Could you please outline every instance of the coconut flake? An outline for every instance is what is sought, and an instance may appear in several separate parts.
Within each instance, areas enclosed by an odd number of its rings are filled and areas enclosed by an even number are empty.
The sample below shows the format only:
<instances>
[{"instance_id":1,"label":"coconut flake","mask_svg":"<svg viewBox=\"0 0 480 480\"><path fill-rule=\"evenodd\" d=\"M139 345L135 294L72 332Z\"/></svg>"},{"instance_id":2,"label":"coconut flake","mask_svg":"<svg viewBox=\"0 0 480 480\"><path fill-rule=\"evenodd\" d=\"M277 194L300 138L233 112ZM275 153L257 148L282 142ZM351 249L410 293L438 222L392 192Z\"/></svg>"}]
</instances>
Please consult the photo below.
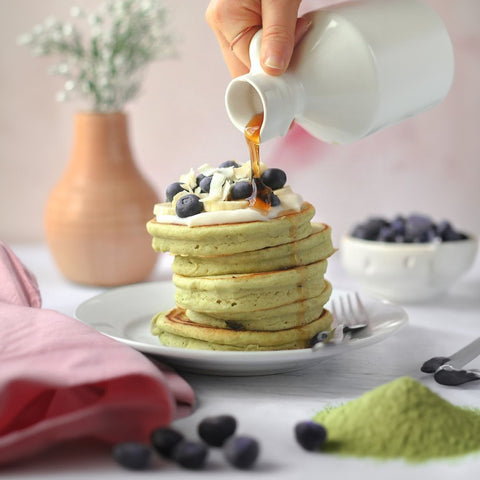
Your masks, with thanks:
<instances>
[{"instance_id":1,"label":"coconut flake","mask_svg":"<svg viewBox=\"0 0 480 480\"><path fill-rule=\"evenodd\" d=\"M234 169L235 180L237 181L249 179L251 170L250 166L250 162L245 163L239 167Z\"/></svg>"},{"instance_id":2,"label":"coconut flake","mask_svg":"<svg viewBox=\"0 0 480 480\"><path fill-rule=\"evenodd\" d=\"M231 187L233 183L231 181L227 180L226 180L224 185L223 188L222 201L225 201L227 198L230 192Z\"/></svg>"},{"instance_id":3,"label":"coconut flake","mask_svg":"<svg viewBox=\"0 0 480 480\"><path fill-rule=\"evenodd\" d=\"M195 172L193 168L191 168L189 172L180 176L180 180L182 187L186 188L184 187L184 183L186 187L190 192L193 192L193 190L196 186L196 177Z\"/></svg>"}]
</instances>

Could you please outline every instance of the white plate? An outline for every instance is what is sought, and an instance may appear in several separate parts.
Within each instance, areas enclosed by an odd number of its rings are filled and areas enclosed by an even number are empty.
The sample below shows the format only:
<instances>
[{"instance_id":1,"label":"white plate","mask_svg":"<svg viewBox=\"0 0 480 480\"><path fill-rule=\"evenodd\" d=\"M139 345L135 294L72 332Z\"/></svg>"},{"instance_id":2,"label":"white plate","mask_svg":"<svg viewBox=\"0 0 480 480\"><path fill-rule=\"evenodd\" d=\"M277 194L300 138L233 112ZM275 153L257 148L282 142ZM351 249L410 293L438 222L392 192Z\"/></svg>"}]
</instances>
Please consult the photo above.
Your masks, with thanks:
<instances>
[{"instance_id":1,"label":"white plate","mask_svg":"<svg viewBox=\"0 0 480 480\"><path fill-rule=\"evenodd\" d=\"M166 363L181 370L207 374L226 375L259 375L285 372L294 370L331 356L373 344L391 335L406 323L408 318L406 312L399 306L367 297L362 297L370 318L369 327L357 333L350 339L346 339L340 344L324 345L314 350L309 349L257 352L240 352L197 350L192 350L163 346L158 339L150 334L150 321L155 313L171 308L174 304L174 285L169 281L138 284L116 288L91 298L78 306L75 313L77 319L93 327L100 332L126 344L142 352L158 356ZM334 290L332 297L343 292Z\"/></svg>"}]
</instances>

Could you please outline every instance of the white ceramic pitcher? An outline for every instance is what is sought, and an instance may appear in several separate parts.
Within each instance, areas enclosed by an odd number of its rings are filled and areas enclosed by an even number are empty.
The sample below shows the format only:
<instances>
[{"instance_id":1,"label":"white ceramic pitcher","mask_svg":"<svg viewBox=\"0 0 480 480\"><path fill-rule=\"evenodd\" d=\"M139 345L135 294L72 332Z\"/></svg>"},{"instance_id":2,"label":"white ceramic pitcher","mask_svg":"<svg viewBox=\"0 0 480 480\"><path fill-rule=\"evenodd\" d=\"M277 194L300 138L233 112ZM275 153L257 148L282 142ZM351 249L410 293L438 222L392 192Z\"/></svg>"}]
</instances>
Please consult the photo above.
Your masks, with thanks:
<instances>
[{"instance_id":1,"label":"white ceramic pitcher","mask_svg":"<svg viewBox=\"0 0 480 480\"><path fill-rule=\"evenodd\" d=\"M360 0L343 3L308 13L304 16L312 21L312 26L296 47L288 71L279 77L267 75L260 66L259 57L261 30L253 37L250 47L251 71L247 74L233 79L227 87L225 99L227 112L234 125L242 131L254 114L264 112L264 118L260 136L262 142L286 134L293 120L314 136L326 142L343 144L356 141L381 129L433 107L447 95L453 79L454 59L452 44L443 22L437 13L419 0Z\"/></svg>"}]
</instances>

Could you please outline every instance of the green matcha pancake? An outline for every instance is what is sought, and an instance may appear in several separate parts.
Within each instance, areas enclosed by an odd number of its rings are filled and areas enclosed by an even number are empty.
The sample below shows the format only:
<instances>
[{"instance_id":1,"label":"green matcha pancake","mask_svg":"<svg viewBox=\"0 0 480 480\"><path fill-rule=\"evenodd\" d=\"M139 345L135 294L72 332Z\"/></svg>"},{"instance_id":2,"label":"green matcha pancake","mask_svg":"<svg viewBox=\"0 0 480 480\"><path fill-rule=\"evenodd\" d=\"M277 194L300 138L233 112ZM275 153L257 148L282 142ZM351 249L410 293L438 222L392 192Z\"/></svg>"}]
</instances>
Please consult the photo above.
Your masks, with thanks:
<instances>
[{"instance_id":1,"label":"green matcha pancake","mask_svg":"<svg viewBox=\"0 0 480 480\"><path fill-rule=\"evenodd\" d=\"M201 312L220 312L227 309L238 312L248 312L276 307L312 297L318 295L324 288L324 275L327 265L327 261L323 260L306 266L302 266L280 271L233 275L223 275L204 277L188 277L176 274L173 275L173 282L176 287L175 302L179 306Z\"/></svg>"},{"instance_id":2,"label":"green matcha pancake","mask_svg":"<svg viewBox=\"0 0 480 480\"><path fill-rule=\"evenodd\" d=\"M328 258L334 253L329 225L311 222L316 210L286 184L286 173L279 168L268 168L261 163L259 173L264 184L265 204L252 202L258 183L253 184L250 161L241 165L228 160L217 167L205 164L181 176L179 181L168 185L165 191L165 202L154 206L154 218L147 223L154 251L173 253L174 309L159 313L152 319L151 332L166 346L197 349L246 351L296 349L309 347L312 339L317 333L331 330L332 316L324 307L332 293L332 286L325 278Z\"/></svg>"},{"instance_id":3,"label":"green matcha pancake","mask_svg":"<svg viewBox=\"0 0 480 480\"><path fill-rule=\"evenodd\" d=\"M293 328L277 331L237 331L196 324L189 320L182 308L176 307L167 312L157 314L152 321L152 333L158 336L163 345L190 348L194 348L214 350L243 350L248 351L293 349L300 348L307 348L310 344L311 340L318 332L330 330L332 316L328 310L324 310L318 318L307 324Z\"/></svg>"},{"instance_id":4,"label":"green matcha pancake","mask_svg":"<svg viewBox=\"0 0 480 480\"><path fill-rule=\"evenodd\" d=\"M272 246L285 244L308 236L312 233L311 221L315 211L311 204L304 202L299 212L289 212L281 216L269 220L215 225L189 226L177 224L169 224L159 223L152 219L147 224L147 229L152 237L152 246L155 251L170 252L176 255L205 256L226 255L261 249Z\"/></svg>"},{"instance_id":5,"label":"green matcha pancake","mask_svg":"<svg viewBox=\"0 0 480 480\"><path fill-rule=\"evenodd\" d=\"M207 256L175 256L172 266L172 272L187 276L203 276L263 272L286 269L302 265L307 265L329 257L335 252L332 244L330 227L321 223L312 223L312 233L307 237L281 245L229 255Z\"/></svg>"},{"instance_id":6,"label":"green matcha pancake","mask_svg":"<svg viewBox=\"0 0 480 480\"><path fill-rule=\"evenodd\" d=\"M194 323L233 330L282 330L302 325L309 323L318 317L321 313L331 294L332 288L329 282L325 280L325 287L319 295L303 300L296 301L289 304L269 309L258 310L246 313L233 312L228 309L218 314L208 314L191 310L186 310L186 316Z\"/></svg>"}]
</instances>

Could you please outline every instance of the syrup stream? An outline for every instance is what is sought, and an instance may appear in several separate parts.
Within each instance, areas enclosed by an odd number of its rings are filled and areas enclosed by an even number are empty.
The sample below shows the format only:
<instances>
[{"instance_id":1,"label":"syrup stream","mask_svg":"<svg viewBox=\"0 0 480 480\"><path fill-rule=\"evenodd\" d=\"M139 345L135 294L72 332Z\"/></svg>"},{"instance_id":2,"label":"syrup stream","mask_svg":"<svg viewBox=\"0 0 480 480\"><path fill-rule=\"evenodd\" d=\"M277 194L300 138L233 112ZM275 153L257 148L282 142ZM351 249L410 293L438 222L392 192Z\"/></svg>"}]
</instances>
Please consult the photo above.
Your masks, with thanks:
<instances>
[{"instance_id":1,"label":"syrup stream","mask_svg":"<svg viewBox=\"0 0 480 480\"><path fill-rule=\"evenodd\" d=\"M272 190L262 182L260 172L260 155L259 151L260 143L260 131L263 121L264 113L259 113L254 115L244 129L244 134L248 147L250 156L252 193L248 200L251 207L267 212L271 206L271 200Z\"/></svg>"}]
</instances>

